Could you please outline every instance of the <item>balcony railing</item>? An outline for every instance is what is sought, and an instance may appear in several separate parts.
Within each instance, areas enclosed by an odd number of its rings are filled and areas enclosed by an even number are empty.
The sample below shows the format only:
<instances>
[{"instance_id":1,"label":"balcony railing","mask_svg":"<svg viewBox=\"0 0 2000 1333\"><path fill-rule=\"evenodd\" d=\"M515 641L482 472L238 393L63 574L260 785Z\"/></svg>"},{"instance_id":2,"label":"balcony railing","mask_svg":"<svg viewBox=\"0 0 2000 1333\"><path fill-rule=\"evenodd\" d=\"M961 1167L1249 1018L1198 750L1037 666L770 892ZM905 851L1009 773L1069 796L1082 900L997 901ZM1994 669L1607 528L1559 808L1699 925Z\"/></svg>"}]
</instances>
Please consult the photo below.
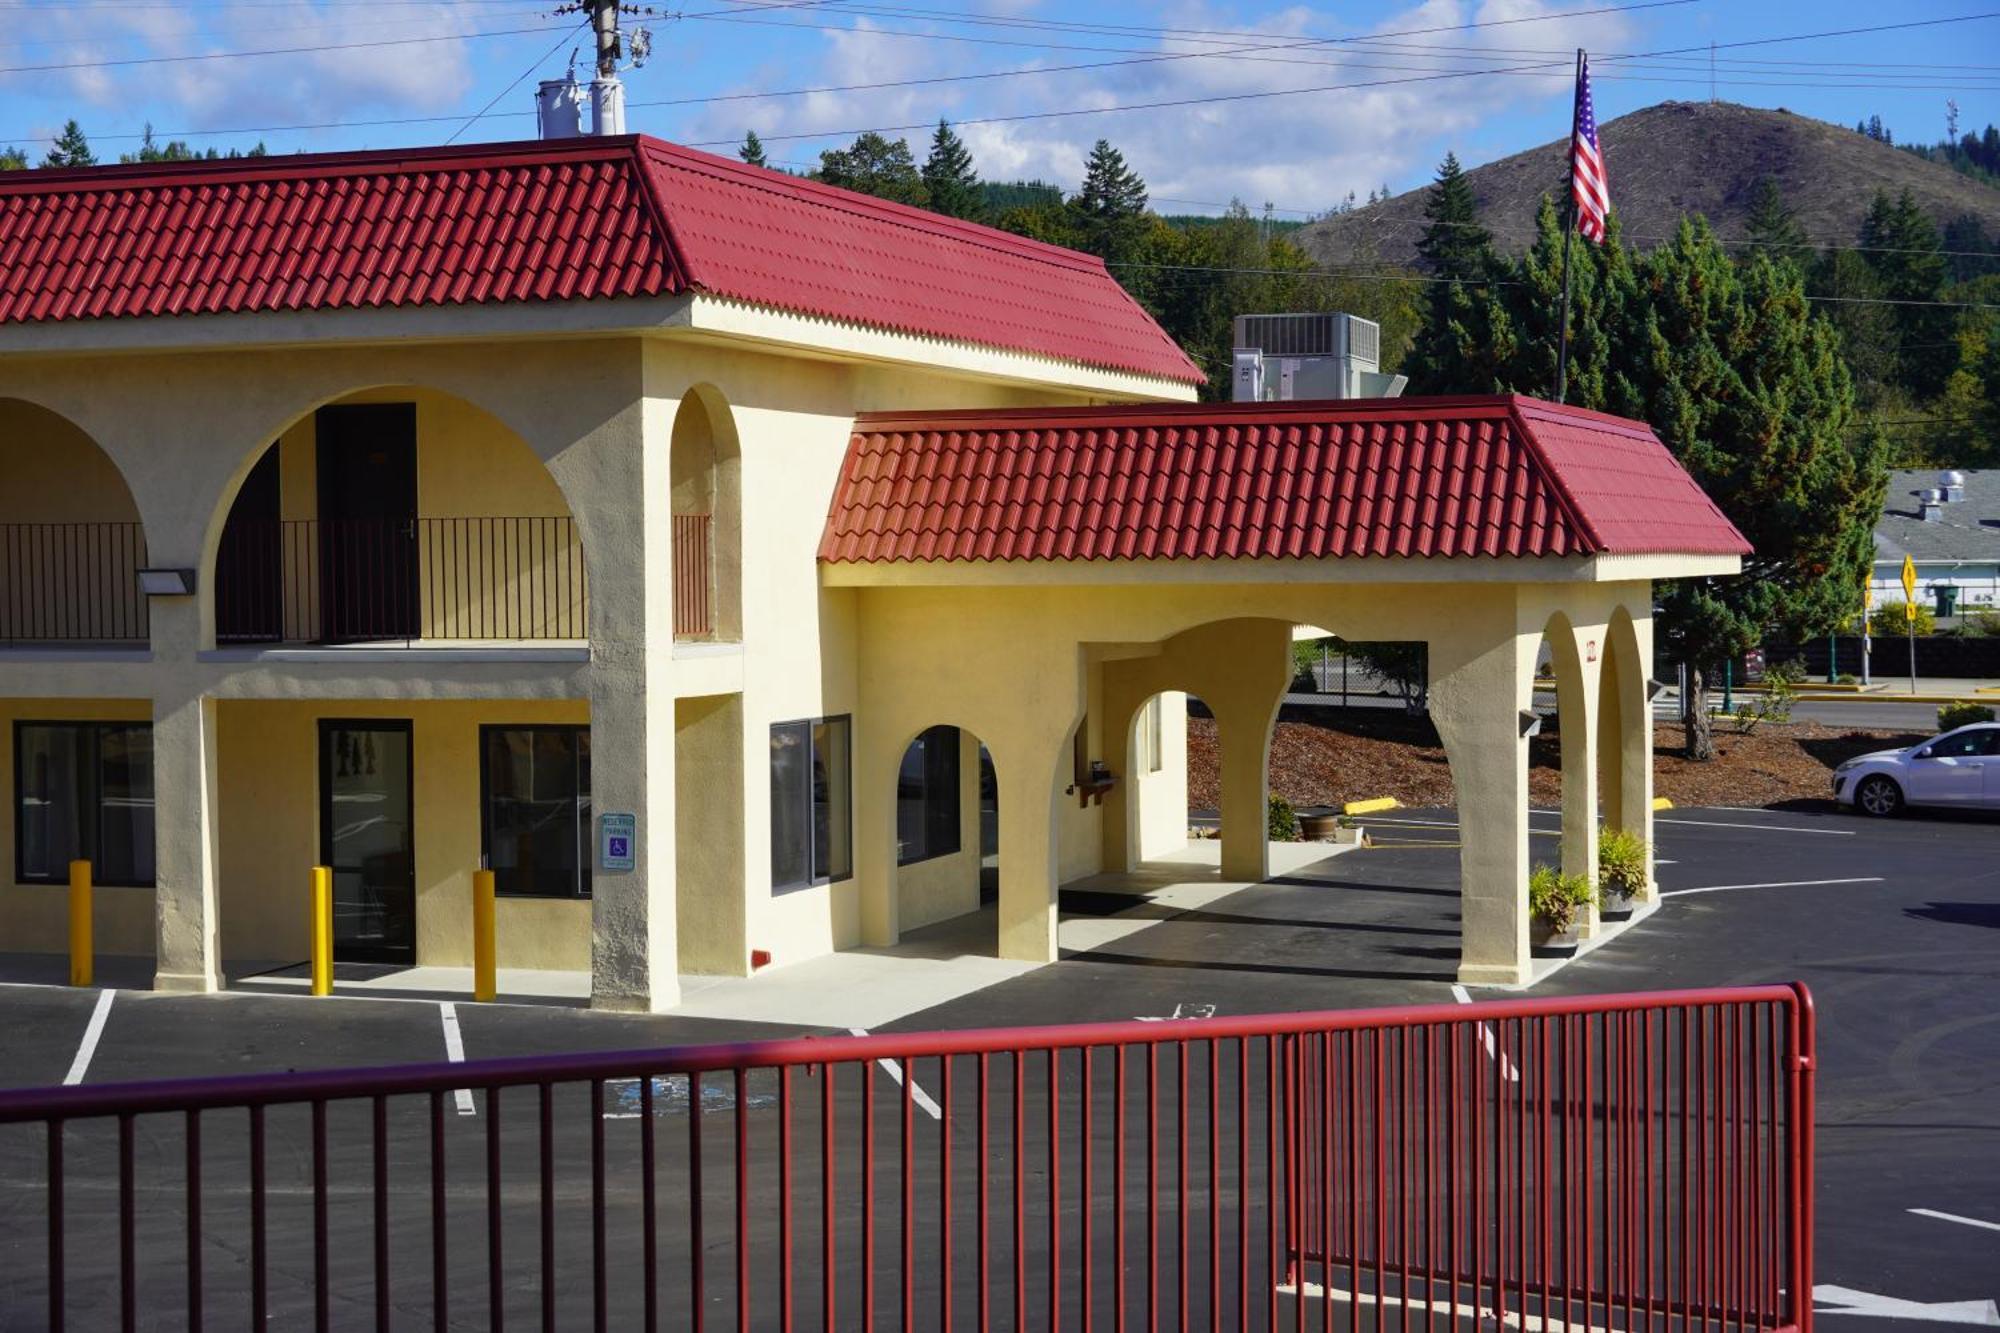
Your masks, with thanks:
<instances>
[{"instance_id":1,"label":"balcony railing","mask_svg":"<svg viewBox=\"0 0 2000 1333\"><path fill-rule=\"evenodd\" d=\"M135 523L72 523L0 524L0 642L146 642L149 636L148 604L138 590L137 571L146 565L146 548L141 524Z\"/></svg>"},{"instance_id":2,"label":"balcony railing","mask_svg":"<svg viewBox=\"0 0 2000 1333\"><path fill-rule=\"evenodd\" d=\"M235 521L227 525L218 555L215 585L217 642L519 641L584 638L588 636L587 583L582 549L573 518L565 517L430 517L413 519Z\"/></svg>"},{"instance_id":3,"label":"balcony railing","mask_svg":"<svg viewBox=\"0 0 2000 1333\"><path fill-rule=\"evenodd\" d=\"M672 518L672 542L674 635L678 639L706 638L715 632L712 602L711 546L712 518L706 514L674 514Z\"/></svg>"}]
</instances>

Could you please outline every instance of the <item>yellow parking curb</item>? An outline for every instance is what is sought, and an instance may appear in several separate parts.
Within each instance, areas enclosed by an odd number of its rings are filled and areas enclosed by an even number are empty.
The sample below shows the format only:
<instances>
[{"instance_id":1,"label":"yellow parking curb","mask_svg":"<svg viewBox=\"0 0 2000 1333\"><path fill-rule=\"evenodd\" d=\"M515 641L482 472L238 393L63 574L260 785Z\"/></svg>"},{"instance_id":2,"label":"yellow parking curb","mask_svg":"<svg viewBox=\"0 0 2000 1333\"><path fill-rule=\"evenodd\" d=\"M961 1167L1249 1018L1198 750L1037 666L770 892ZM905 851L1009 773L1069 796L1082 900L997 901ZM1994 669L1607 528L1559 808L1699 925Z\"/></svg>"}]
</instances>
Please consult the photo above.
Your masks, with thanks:
<instances>
[{"instance_id":1,"label":"yellow parking curb","mask_svg":"<svg viewBox=\"0 0 2000 1333\"><path fill-rule=\"evenodd\" d=\"M1391 797L1383 797L1347 802L1342 808L1343 814L1351 816L1380 812L1399 808L1398 799Z\"/></svg>"},{"instance_id":2,"label":"yellow parking curb","mask_svg":"<svg viewBox=\"0 0 2000 1333\"><path fill-rule=\"evenodd\" d=\"M1670 799L1663 797L1656 797L1652 802L1652 809L1656 811L1674 809L1674 804Z\"/></svg>"},{"instance_id":3,"label":"yellow parking curb","mask_svg":"<svg viewBox=\"0 0 2000 1333\"><path fill-rule=\"evenodd\" d=\"M1820 702L1907 704L1945 704L1971 702L1976 703L1989 701L1972 694L1935 694L1881 693L1859 694L1829 693L1815 691L1798 693L1793 702L1805 703Z\"/></svg>"}]
</instances>

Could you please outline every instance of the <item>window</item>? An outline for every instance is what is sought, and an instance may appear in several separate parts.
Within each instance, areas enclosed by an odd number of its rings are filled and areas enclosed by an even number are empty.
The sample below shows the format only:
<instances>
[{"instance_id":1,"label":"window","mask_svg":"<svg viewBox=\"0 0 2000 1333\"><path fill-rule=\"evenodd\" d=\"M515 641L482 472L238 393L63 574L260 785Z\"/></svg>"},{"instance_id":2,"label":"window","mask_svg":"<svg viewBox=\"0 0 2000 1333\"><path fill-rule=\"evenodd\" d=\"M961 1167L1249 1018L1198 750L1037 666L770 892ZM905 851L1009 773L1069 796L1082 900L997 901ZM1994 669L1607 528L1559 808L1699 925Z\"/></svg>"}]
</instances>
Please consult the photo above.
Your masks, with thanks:
<instances>
[{"instance_id":1,"label":"window","mask_svg":"<svg viewBox=\"0 0 2000 1333\"><path fill-rule=\"evenodd\" d=\"M150 723L114 722L18 722L15 727L16 879L24 883L66 883L69 861L88 858L93 864L93 882L104 886L152 887L155 879L152 731Z\"/></svg>"},{"instance_id":2,"label":"window","mask_svg":"<svg viewBox=\"0 0 2000 1333\"><path fill-rule=\"evenodd\" d=\"M1980 728L1958 732L1931 744L1930 753L1936 757L1983 757L1993 755L2000 750L2000 729L1990 728Z\"/></svg>"},{"instance_id":3,"label":"window","mask_svg":"<svg viewBox=\"0 0 2000 1333\"><path fill-rule=\"evenodd\" d=\"M897 818L899 866L957 852L960 848L960 734L956 726L935 726L921 733L904 754L899 774Z\"/></svg>"},{"instance_id":4,"label":"window","mask_svg":"<svg viewBox=\"0 0 2000 1333\"><path fill-rule=\"evenodd\" d=\"M1162 753L1163 704L1161 695L1153 695L1141 709L1137 729L1137 770L1142 774L1159 772L1163 769Z\"/></svg>"},{"instance_id":5,"label":"window","mask_svg":"<svg viewBox=\"0 0 2000 1333\"><path fill-rule=\"evenodd\" d=\"M495 876L495 892L500 895L568 898L589 897L591 890L590 732L587 726L561 725L521 726L488 725L481 728L482 851Z\"/></svg>"},{"instance_id":6,"label":"window","mask_svg":"<svg viewBox=\"0 0 2000 1333\"><path fill-rule=\"evenodd\" d=\"M771 851L773 891L781 891L848 878L852 872L851 845L850 718L841 717L774 724L771 730Z\"/></svg>"}]
</instances>

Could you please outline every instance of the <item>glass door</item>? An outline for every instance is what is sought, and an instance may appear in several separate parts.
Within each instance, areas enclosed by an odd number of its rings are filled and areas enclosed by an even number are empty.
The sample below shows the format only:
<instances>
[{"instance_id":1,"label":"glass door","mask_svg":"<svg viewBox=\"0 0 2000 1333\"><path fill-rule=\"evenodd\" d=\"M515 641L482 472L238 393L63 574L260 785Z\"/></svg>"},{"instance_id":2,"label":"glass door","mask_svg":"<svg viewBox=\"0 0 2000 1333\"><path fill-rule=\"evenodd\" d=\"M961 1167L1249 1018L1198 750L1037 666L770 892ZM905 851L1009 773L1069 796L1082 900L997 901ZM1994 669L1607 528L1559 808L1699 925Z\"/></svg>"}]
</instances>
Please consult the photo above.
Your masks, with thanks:
<instances>
[{"instance_id":1,"label":"glass door","mask_svg":"<svg viewBox=\"0 0 2000 1333\"><path fill-rule=\"evenodd\" d=\"M411 723L407 720L328 720L320 721L321 862L333 871L333 938L335 961L414 963L414 880Z\"/></svg>"}]
</instances>

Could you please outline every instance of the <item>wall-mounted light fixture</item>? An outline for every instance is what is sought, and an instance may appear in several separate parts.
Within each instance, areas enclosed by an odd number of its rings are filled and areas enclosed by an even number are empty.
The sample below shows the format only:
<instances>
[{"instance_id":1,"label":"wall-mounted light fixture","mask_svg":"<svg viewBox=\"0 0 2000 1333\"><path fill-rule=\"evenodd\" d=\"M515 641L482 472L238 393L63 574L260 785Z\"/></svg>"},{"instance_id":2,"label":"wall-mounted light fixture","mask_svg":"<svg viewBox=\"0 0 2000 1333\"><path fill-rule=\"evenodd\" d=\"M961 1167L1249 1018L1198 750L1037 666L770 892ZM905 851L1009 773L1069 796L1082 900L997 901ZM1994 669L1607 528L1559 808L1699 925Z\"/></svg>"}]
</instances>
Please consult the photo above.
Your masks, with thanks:
<instances>
[{"instance_id":1,"label":"wall-mounted light fixture","mask_svg":"<svg viewBox=\"0 0 2000 1333\"><path fill-rule=\"evenodd\" d=\"M139 589L142 595L150 597L192 596L196 586L196 571L190 568L145 568L137 571Z\"/></svg>"},{"instance_id":2,"label":"wall-mounted light fixture","mask_svg":"<svg viewBox=\"0 0 2000 1333\"><path fill-rule=\"evenodd\" d=\"M1543 716L1535 710L1525 709L1519 711L1519 733L1522 738L1530 738L1538 735L1542 732Z\"/></svg>"}]
</instances>

